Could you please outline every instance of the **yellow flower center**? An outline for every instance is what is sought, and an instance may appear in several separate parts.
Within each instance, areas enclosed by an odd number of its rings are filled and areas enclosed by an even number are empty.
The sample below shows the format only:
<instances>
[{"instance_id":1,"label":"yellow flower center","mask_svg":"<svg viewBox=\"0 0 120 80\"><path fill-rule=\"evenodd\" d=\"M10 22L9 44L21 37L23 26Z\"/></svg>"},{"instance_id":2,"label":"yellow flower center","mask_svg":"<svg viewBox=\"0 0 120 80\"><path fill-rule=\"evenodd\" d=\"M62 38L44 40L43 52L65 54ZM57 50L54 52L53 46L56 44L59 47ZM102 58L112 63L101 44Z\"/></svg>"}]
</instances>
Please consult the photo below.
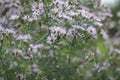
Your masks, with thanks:
<instances>
[{"instance_id":1,"label":"yellow flower center","mask_svg":"<svg viewBox=\"0 0 120 80\"><path fill-rule=\"evenodd\" d=\"M36 5L35 8L36 9L38 10L39 9L39 5Z\"/></svg>"}]
</instances>

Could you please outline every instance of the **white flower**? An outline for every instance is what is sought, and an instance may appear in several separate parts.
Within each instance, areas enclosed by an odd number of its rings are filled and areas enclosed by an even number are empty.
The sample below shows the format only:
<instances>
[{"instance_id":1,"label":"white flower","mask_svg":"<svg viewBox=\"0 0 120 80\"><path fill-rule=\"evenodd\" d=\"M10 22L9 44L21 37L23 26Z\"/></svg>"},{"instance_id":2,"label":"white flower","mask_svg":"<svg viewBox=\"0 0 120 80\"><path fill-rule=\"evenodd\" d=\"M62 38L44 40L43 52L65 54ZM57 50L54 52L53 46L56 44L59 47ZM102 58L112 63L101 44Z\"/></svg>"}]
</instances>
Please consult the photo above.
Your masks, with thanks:
<instances>
[{"instance_id":1,"label":"white flower","mask_svg":"<svg viewBox=\"0 0 120 80\"><path fill-rule=\"evenodd\" d=\"M59 6L57 7L62 8L64 3L66 3L62 1L64 0L53 0L53 4Z\"/></svg>"},{"instance_id":2,"label":"white flower","mask_svg":"<svg viewBox=\"0 0 120 80\"><path fill-rule=\"evenodd\" d=\"M73 36L76 35L77 31L76 28L72 28L68 29L67 35L69 36Z\"/></svg>"},{"instance_id":3,"label":"white flower","mask_svg":"<svg viewBox=\"0 0 120 80\"><path fill-rule=\"evenodd\" d=\"M90 19L92 16L87 10L82 10L80 11L83 17Z\"/></svg>"},{"instance_id":4,"label":"white flower","mask_svg":"<svg viewBox=\"0 0 120 80\"><path fill-rule=\"evenodd\" d=\"M71 11L67 13L68 15L73 16L77 16L81 13L77 12L75 12Z\"/></svg>"},{"instance_id":5,"label":"white flower","mask_svg":"<svg viewBox=\"0 0 120 80\"><path fill-rule=\"evenodd\" d=\"M27 20L31 17L28 15L24 15L24 17L22 19L26 21L29 21Z\"/></svg>"},{"instance_id":6,"label":"white flower","mask_svg":"<svg viewBox=\"0 0 120 80\"><path fill-rule=\"evenodd\" d=\"M31 38L30 34L26 34L28 35L19 35L16 40L21 40L25 42L29 42L27 41L32 39Z\"/></svg>"},{"instance_id":7,"label":"white flower","mask_svg":"<svg viewBox=\"0 0 120 80\"><path fill-rule=\"evenodd\" d=\"M108 36L106 32L104 32L106 31L102 29L100 33L102 34L103 39L107 40L108 38Z\"/></svg>"},{"instance_id":8,"label":"white flower","mask_svg":"<svg viewBox=\"0 0 120 80\"><path fill-rule=\"evenodd\" d=\"M33 20L36 20L34 18L29 16L30 15L24 15L24 17L22 19L29 22L33 22ZM35 16L34 15L34 17L35 17Z\"/></svg>"},{"instance_id":9,"label":"white flower","mask_svg":"<svg viewBox=\"0 0 120 80\"><path fill-rule=\"evenodd\" d=\"M104 25L100 22L96 21L95 20L94 25L96 25L100 27L102 27Z\"/></svg>"},{"instance_id":10,"label":"white flower","mask_svg":"<svg viewBox=\"0 0 120 80\"><path fill-rule=\"evenodd\" d=\"M13 20L18 19L20 17L17 15L10 15L12 16L8 19Z\"/></svg>"},{"instance_id":11,"label":"white flower","mask_svg":"<svg viewBox=\"0 0 120 80\"><path fill-rule=\"evenodd\" d=\"M14 55L21 56L23 55L23 51L19 49L15 49L12 51L16 54Z\"/></svg>"},{"instance_id":12,"label":"white flower","mask_svg":"<svg viewBox=\"0 0 120 80\"><path fill-rule=\"evenodd\" d=\"M32 52L35 53L37 53L39 48L42 48L43 46L43 44L39 44L35 45L34 44L30 44L30 48L32 48Z\"/></svg>"},{"instance_id":13,"label":"white flower","mask_svg":"<svg viewBox=\"0 0 120 80\"><path fill-rule=\"evenodd\" d=\"M16 33L15 30L9 29L5 29L5 33L11 34L15 34Z\"/></svg>"},{"instance_id":14,"label":"white flower","mask_svg":"<svg viewBox=\"0 0 120 80\"><path fill-rule=\"evenodd\" d=\"M53 0L54 5L55 4L58 4L63 3L62 0Z\"/></svg>"},{"instance_id":15,"label":"white flower","mask_svg":"<svg viewBox=\"0 0 120 80\"><path fill-rule=\"evenodd\" d=\"M10 63L10 68L12 68L18 66L18 63L15 61Z\"/></svg>"},{"instance_id":16,"label":"white flower","mask_svg":"<svg viewBox=\"0 0 120 80\"><path fill-rule=\"evenodd\" d=\"M5 28L4 30L4 26L3 28L1 24L0 26L0 33L4 32Z\"/></svg>"},{"instance_id":17,"label":"white flower","mask_svg":"<svg viewBox=\"0 0 120 80\"><path fill-rule=\"evenodd\" d=\"M118 13L117 11L117 16L120 17L120 10Z\"/></svg>"},{"instance_id":18,"label":"white flower","mask_svg":"<svg viewBox=\"0 0 120 80\"><path fill-rule=\"evenodd\" d=\"M53 78L53 80L58 80L55 78Z\"/></svg>"},{"instance_id":19,"label":"white flower","mask_svg":"<svg viewBox=\"0 0 120 80\"><path fill-rule=\"evenodd\" d=\"M55 42L54 41L56 40L56 38L54 34L51 34L51 35L47 37L47 43L51 44Z\"/></svg>"},{"instance_id":20,"label":"white flower","mask_svg":"<svg viewBox=\"0 0 120 80\"><path fill-rule=\"evenodd\" d=\"M40 13L40 12L43 8L43 3L39 3L35 2L32 4L32 11Z\"/></svg>"},{"instance_id":21,"label":"white flower","mask_svg":"<svg viewBox=\"0 0 120 80\"><path fill-rule=\"evenodd\" d=\"M33 22L34 20L32 17L30 18L28 18L28 22Z\"/></svg>"},{"instance_id":22,"label":"white flower","mask_svg":"<svg viewBox=\"0 0 120 80\"><path fill-rule=\"evenodd\" d=\"M100 22L101 20L101 19L95 16L92 16L94 20L95 21L96 21Z\"/></svg>"},{"instance_id":23,"label":"white flower","mask_svg":"<svg viewBox=\"0 0 120 80\"><path fill-rule=\"evenodd\" d=\"M17 76L16 77L20 80L26 80L26 75L24 74L17 74Z\"/></svg>"},{"instance_id":24,"label":"white flower","mask_svg":"<svg viewBox=\"0 0 120 80\"><path fill-rule=\"evenodd\" d=\"M38 18L40 14L38 12L34 12L32 13L32 17L34 20L38 20Z\"/></svg>"},{"instance_id":25,"label":"white flower","mask_svg":"<svg viewBox=\"0 0 120 80\"><path fill-rule=\"evenodd\" d=\"M87 28L87 31L90 35L95 36L96 34L96 29L92 26L91 26Z\"/></svg>"},{"instance_id":26,"label":"white flower","mask_svg":"<svg viewBox=\"0 0 120 80\"><path fill-rule=\"evenodd\" d=\"M55 26L50 28L51 32L57 34L58 35L62 34L66 34L66 29L62 27L58 26L58 27Z\"/></svg>"},{"instance_id":27,"label":"white flower","mask_svg":"<svg viewBox=\"0 0 120 80\"><path fill-rule=\"evenodd\" d=\"M69 16L63 13L62 16L64 18L71 21L73 20L72 17Z\"/></svg>"},{"instance_id":28,"label":"white flower","mask_svg":"<svg viewBox=\"0 0 120 80\"><path fill-rule=\"evenodd\" d=\"M72 25L73 28L79 29L84 31L86 29L84 27L77 25Z\"/></svg>"},{"instance_id":29,"label":"white flower","mask_svg":"<svg viewBox=\"0 0 120 80\"><path fill-rule=\"evenodd\" d=\"M40 79L42 80L48 80L47 77L46 78L45 76Z\"/></svg>"}]
</instances>

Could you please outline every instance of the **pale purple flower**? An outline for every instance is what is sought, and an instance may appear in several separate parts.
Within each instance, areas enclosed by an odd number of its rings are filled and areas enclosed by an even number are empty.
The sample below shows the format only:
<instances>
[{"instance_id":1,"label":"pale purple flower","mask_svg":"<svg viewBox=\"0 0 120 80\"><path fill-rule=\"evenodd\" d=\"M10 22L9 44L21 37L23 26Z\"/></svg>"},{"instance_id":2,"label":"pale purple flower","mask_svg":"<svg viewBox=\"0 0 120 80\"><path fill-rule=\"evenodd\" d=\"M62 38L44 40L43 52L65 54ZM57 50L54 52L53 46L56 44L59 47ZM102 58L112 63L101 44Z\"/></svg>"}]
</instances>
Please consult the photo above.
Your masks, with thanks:
<instances>
[{"instance_id":1,"label":"pale purple flower","mask_svg":"<svg viewBox=\"0 0 120 80\"><path fill-rule=\"evenodd\" d=\"M14 14L15 15L11 15L9 19L12 20L18 19L20 17L18 15Z\"/></svg>"}]
</instances>

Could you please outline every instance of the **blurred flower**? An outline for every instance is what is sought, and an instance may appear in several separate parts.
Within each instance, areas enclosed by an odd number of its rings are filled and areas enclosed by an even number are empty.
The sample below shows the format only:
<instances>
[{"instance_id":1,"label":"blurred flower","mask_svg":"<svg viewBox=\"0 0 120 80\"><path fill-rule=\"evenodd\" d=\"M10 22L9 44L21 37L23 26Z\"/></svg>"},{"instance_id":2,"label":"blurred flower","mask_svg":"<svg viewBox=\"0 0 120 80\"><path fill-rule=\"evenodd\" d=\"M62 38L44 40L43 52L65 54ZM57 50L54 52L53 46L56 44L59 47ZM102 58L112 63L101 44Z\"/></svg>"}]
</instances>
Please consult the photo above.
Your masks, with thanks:
<instances>
[{"instance_id":1,"label":"blurred flower","mask_svg":"<svg viewBox=\"0 0 120 80\"><path fill-rule=\"evenodd\" d=\"M108 36L106 32L102 29L100 33L102 34L103 39L107 40L108 38Z\"/></svg>"},{"instance_id":2,"label":"blurred flower","mask_svg":"<svg viewBox=\"0 0 120 80\"><path fill-rule=\"evenodd\" d=\"M66 34L66 29L62 27L58 26L53 26L55 27L51 27L50 30L54 35L55 32L55 35Z\"/></svg>"},{"instance_id":3,"label":"blurred flower","mask_svg":"<svg viewBox=\"0 0 120 80\"><path fill-rule=\"evenodd\" d=\"M14 14L15 15L11 15L10 19L9 17L10 20L14 20L19 18L19 16Z\"/></svg>"},{"instance_id":4,"label":"blurred flower","mask_svg":"<svg viewBox=\"0 0 120 80\"><path fill-rule=\"evenodd\" d=\"M32 17L34 20L38 20L39 19L39 15L41 15L37 12L33 12Z\"/></svg>"},{"instance_id":5,"label":"blurred flower","mask_svg":"<svg viewBox=\"0 0 120 80\"><path fill-rule=\"evenodd\" d=\"M17 76L16 77L20 80L26 80L26 75L24 74L17 74Z\"/></svg>"},{"instance_id":6,"label":"blurred flower","mask_svg":"<svg viewBox=\"0 0 120 80\"><path fill-rule=\"evenodd\" d=\"M24 17L22 19L26 21L29 21L27 20L31 17L28 15L24 15Z\"/></svg>"},{"instance_id":7,"label":"blurred flower","mask_svg":"<svg viewBox=\"0 0 120 80\"><path fill-rule=\"evenodd\" d=\"M51 35L47 37L47 43L50 43L51 44L55 42L56 38L54 34L51 34Z\"/></svg>"},{"instance_id":8,"label":"blurred flower","mask_svg":"<svg viewBox=\"0 0 120 80\"><path fill-rule=\"evenodd\" d=\"M28 34L24 35L20 35L15 39L17 40L21 40L25 42L29 42L27 41L32 39L33 38L29 35L31 34Z\"/></svg>"},{"instance_id":9,"label":"blurred flower","mask_svg":"<svg viewBox=\"0 0 120 80\"><path fill-rule=\"evenodd\" d=\"M90 19L92 16L87 10L82 10L80 11L83 17Z\"/></svg>"},{"instance_id":10,"label":"blurred flower","mask_svg":"<svg viewBox=\"0 0 120 80\"><path fill-rule=\"evenodd\" d=\"M3 33L5 29L4 30L4 26L3 28L1 24L0 26L0 33Z\"/></svg>"},{"instance_id":11,"label":"blurred flower","mask_svg":"<svg viewBox=\"0 0 120 80\"><path fill-rule=\"evenodd\" d=\"M43 46L43 44L39 44L33 45L35 44L30 44L30 48L31 48L33 53L37 53L39 48L42 48Z\"/></svg>"},{"instance_id":12,"label":"blurred flower","mask_svg":"<svg viewBox=\"0 0 120 80\"><path fill-rule=\"evenodd\" d=\"M69 30L68 28L67 34L68 36L72 36L76 35L77 31L76 28L70 28Z\"/></svg>"},{"instance_id":13,"label":"blurred flower","mask_svg":"<svg viewBox=\"0 0 120 80\"><path fill-rule=\"evenodd\" d=\"M13 34L17 33L16 32L15 30L11 29L5 29L4 33Z\"/></svg>"},{"instance_id":14,"label":"blurred flower","mask_svg":"<svg viewBox=\"0 0 120 80\"><path fill-rule=\"evenodd\" d=\"M16 56L23 56L23 51L19 49L14 49L13 52L14 52Z\"/></svg>"},{"instance_id":15,"label":"blurred flower","mask_svg":"<svg viewBox=\"0 0 120 80\"><path fill-rule=\"evenodd\" d=\"M87 32L92 36L95 36L97 32L96 33L96 29L92 26L91 26L87 28Z\"/></svg>"},{"instance_id":16,"label":"blurred flower","mask_svg":"<svg viewBox=\"0 0 120 80\"><path fill-rule=\"evenodd\" d=\"M46 76L42 77L42 80L49 80L45 77Z\"/></svg>"},{"instance_id":17,"label":"blurred flower","mask_svg":"<svg viewBox=\"0 0 120 80\"><path fill-rule=\"evenodd\" d=\"M15 61L10 63L10 68L14 68L14 67L18 66L18 63Z\"/></svg>"}]
</instances>

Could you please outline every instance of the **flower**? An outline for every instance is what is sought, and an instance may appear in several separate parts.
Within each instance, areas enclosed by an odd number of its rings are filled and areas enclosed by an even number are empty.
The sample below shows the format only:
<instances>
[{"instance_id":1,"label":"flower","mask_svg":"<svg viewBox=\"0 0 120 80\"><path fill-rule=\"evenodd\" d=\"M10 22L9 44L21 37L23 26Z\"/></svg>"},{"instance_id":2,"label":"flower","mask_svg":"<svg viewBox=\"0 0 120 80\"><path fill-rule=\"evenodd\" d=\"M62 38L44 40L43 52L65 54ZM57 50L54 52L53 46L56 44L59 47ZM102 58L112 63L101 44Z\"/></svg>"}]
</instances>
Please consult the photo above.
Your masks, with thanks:
<instances>
[{"instance_id":1,"label":"flower","mask_svg":"<svg viewBox=\"0 0 120 80\"><path fill-rule=\"evenodd\" d=\"M73 28L83 30L84 32L85 28L84 27L77 25L72 25Z\"/></svg>"},{"instance_id":2,"label":"flower","mask_svg":"<svg viewBox=\"0 0 120 80\"><path fill-rule=\"evenodd\" d=\"M19 49L15 49L12 51L16 54L14 55L21 56L23 55L23 51Z\"/></svg>"},{"instance_id":3,"label":"flower","mask_svg":"<svg viewBox=\"0 0 120 80\"><path fill-rule=\"evenodd\" d=\"M90 19L92 16L87 10L82 10L80 11L83 17Z\"/></svg>"},{"instance_id":4,"label":"flower","mask_svg":"<svg viewBox=\"0 0 120 80\"><path fill-rule=\"evenodd\" d=\"M68 36L72 36L76 35L77 31L76 28L70 28L69 30L68 28L67 34Z\"/></svg>"},{"instance_id":5,"label":"flower","mask_svg":"<svg viewBox=\"0 0 120 80\"><path fill-rule=\"evenodd\" d=\"M24 17L22 19L26 21L29 21L27 20L31 17L28 15L24 15Z\"/></svg>"},{"instance_id":6,"label":"flower","mask_svg":"<svg viewBox=\"0 0 120 80\"><path fill-rule=\"evenodd\" d=\"M100 22L96 21L95 20L94 25L96 25L100 27L102 27L104 25Z\"/></svg>"},{"instance_id":7,"label":"flower","mask_svg":"<svg viewBox=\"0 0 120 80\"><path fill-rule=\"evenodd\" d=\"M5 33L11 34L15 34L17 32L15 30L11 29L5 29Z\"/></svg>"},{"instance_id":8,"label":"flower","mask_svg":"<svg viewBox=\"0 0 120 80\"><path fill-rule=\"evenodd\" d=\"M73 18L63 13L62 16L64 18L71 21L73 20Z\"/></svg>"},{"instance_id":9,"label":"flower","mask_svg":"<svg viewBox=\"0 0 120 80\"><path fill-rule=\"evenodd\" d=\"M24 74L17 74L17 76L16 77L20 80L26 80L26 75Z\"/></svg>"},{"instance_id":10,"label":"flower","mask_svg":"<svg viewBox=\"0 0 120 80\"><path fill-rule=\"evenodd\" d=\"M31 40L32 36L31 38L30 34L25 34L27 35L20 35L15 39L17 40L21 40L25 42L28 42L28 40Z\"/></svg>"},{"instance_id":11,"label":"flower","mask_svg":"<svg viewBox=\"0 0 120 80\"><path fill-rule=\"evenodd\" d=\"M40 12L43 8L43 3L39 3L35 2L32 4L32 11L40 13Z\"/></svg>"},{"instance_id":12,"label":"flower","mask_svg":"<svg viewBox=\"0 0 120 80\"><path fill-rule=\"evenodd\" d=\"M51 35L47 37L47 43L51 44L55 42L54 41L56 40L56 38L54 34L51 34Z\"/></svg>"},{"instance_id":13,"label":"flower","mask_svg":"<svg viewBox=\"0 0 120 80\"><path fill-rule=\"evenodd\" d=\"M18 66L18 63L15 61L14 61L10 63L10 68L12 68Z\"/></svg>"},{"instance_id":14,"label":"flower","mask_svg":"<svg viewBox=\"0 0 120 80\"><path fill-rule=\"evenodd\" d=\"M77 16L81 13L77 12L69 11L71 12L67 13L68 15L73 16Z\"/></svg>"},{"instance_id":15,"label":"flower","mask_svg":"<svg viewBox=\"0 0 120 80\"><path fill-rule=\"evenodd\" d=\"M42 80L49 80L45 77L46 76L42 77Z\"/></svg>"},{"instance_id":16,"label":"flower","mask_svg":"<svg viewBox=\"0 0 120 80\"><path fill-rule=\"evenodd\" d=\"M24 17L22 19L29 22L34 22L32 21L36 19L36 17L35 19L33 15L32 17L28 15L24 15Z\"/></svg>"},{"instance_id":17,"label":"flower","mask_svg":"<svg viewBox=\"0 0 120 80\"><path fill-rule=\"evenodd\" d=\"M92 36L95 36L96 34L96 29L92 26L91 26L87 28L87 32Z\"/></svg>"},{"instance_id":18,"label":"flower","mask_svg":"<svg viewBox=\"0 0 120 80\"><path fill-rule=\"evenodd\" d=\"M109 38L106 32L104 32L106 31L102 29L101 32L100 32L103 38L103 39L107 40Z\"/></svg>"},{"instance_id":19,"label":"flower","mask_svg":"<svg viewBox=\"0 0 120 80\"><path fill-rule=\"evenodd\" d=\"M18 19L19 17L20 16L13 14L15 15L11 15L9 19L12 20Z\"/></svg>"},{"instance_id":20,"label":"flower","mask_svg":"<svg viewBox=\"0 0 120 80\"><path fill-rule=\"evenodd\" d=\"M33 53L37 53L39 48L42 48L43 46L43 44L39 44L33 45L35 44L30 44L30 50L31 48Z\"/></svg>"},{"instance_id":21,"label":"flower","mask_svg":"<svg viewBox=\"0 0 120 80\"><path fill-rule=\"evenodd\" d=\"M0 33L4 32L5 28L4 30L4 26L3 28L1 24L0 26Z\"/></svg>"},{"instance_id":22,"label":"flower","mask_svg":"<svg viewBox=\"0 0 120 80\"><path fill-rule=\"evenodd\" d=\"M38 12L34 12L32 13L32 17L34 20L38 20L38 18L40 14Z\"/></svg>"},{"instance_id":23,"label":"flower","mask_svg":"<svg viewBox=\"0 0 120 80\"><path fill-rule=\"evenodd\" d=\"M51 32L57 34L55 35L66 34L66 29L62 27L58 26L57 27L55 26L53 27L51 27L50 30Z\"/></svg>"}]
</instances>

